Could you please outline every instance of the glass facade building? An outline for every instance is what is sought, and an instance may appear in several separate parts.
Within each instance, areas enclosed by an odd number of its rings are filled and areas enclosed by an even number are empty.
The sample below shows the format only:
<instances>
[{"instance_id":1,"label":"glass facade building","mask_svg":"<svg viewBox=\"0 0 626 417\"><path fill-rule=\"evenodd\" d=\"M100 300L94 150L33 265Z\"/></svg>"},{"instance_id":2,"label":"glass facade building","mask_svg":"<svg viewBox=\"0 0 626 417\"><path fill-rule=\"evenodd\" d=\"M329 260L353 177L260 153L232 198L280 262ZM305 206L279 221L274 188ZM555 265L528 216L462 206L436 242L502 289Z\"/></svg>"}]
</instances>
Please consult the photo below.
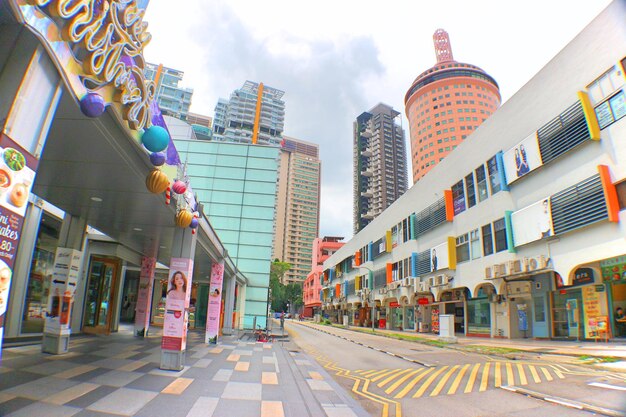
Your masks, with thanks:
<instances>
[{"instance_id":1,"label":"glass facade building","mask_svg":"<svg viewBox=\"0 0 626 417\"><path fill-rule=\"evenodd\" d=\"M182 80L184 72L159 65L147 63L145 71L146 78L153 80L156 85L156 92L155 96L161 111L164 115L169 115L186 121L189 110L193 93L193 89L180 87L179 84Z\"/></svg>"},{"instance_id":2,"label":"glass facade building","mask_svg":"<svg viewBox=\"0 0 626 417\"><path fill-rule=\"evenodd\" d=\"M280 148L194 140L174 140L182 160L187 160L187 173L197 195L198 201L203 204L204 211L237 267L249 280L245 295L245 305L240 328L250 329L257 325L266 326L269 279L274 231L274 224L279 153Z\"/></svg>"}]
</instances>

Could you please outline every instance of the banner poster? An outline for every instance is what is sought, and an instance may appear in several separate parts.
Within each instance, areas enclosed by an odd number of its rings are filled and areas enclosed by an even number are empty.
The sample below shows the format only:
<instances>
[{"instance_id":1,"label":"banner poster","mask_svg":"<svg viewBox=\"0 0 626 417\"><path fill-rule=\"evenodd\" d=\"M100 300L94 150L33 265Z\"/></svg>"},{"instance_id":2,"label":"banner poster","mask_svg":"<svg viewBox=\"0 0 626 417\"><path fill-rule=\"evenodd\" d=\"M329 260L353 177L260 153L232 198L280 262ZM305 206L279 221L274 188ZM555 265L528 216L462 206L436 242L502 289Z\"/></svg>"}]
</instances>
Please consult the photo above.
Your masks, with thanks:
<instances>
[{"instance_id":1,"label":"banner poster","mask_svg":"<svg viewBox=\"0 0 626 417\"><path fill-rule=\"evenodd\" d=\"M136 303L135 326L134 324L135 335L142 337L147 336L150 322L150 315L152 300L152 296L156 259L148 257L143 257L142 262L139 281L139 285Z\"/></svg>"},{"instance_id":2,"label":"banner poster","mask_svg":"<svg viewBox=\"0 0 626 417\"><path fill-rule=\"evenodd\" d=\"M551 217L551 208L549 198L547 198L522 209L512 213L511 217L514 245L518 246L550 236L554 235Z\"/></svg>"},{"instance_id":3,"label":"banner poster","mask_svg":"<svg viewBox=\"0 0 626 417\"><path fill-rule=\"evenodd\" d=\"M445 269L449 268L448 242L441 244L434 247L430 250L430 259L431 273L441 269Z\"/></svg>"},{"instance_id":4,"label":"banner poster","mask_svg":"<svg viewBox=\"0 0 626 417\"><path fill-rule=\"evenodd\" d=\"M37 159L26 151L18 144L4 134L0 133L0 359L3 336L3 331L16 252L22 232L23 219L38 163Z\"/></svg>"},{"instance_id":5,"label":"banner poster","mask_svg":"<svg viewBox=\"0 0 626 417\"><path fill-rule=\"evenodd\" d=\"M223 261L221 262L212 264L210 280L210 286L208 300L208 306L206 328L205 343L212 344L217 344L219 332L220 323L221 303L223 286L224 266Z\"/></svg>"},{"instance_id":6,"label":"banner poster","mask_svg":"<svg viewBox=\"0 0 626 417\"><path fill-rule=\"evenodd\" d=\"M537 135L534 132L514 147L503 154L503 160L507 184L509 184L533 170L539 167L543 164L540 153Z\"/></svg>"},{"instance_id":7,"label":"banner poster","mask_svg":"<svg viewBox=\"0 0 626 417\"><path fill-rule=\"evenodd\" d=\"M56 251L53 269L53 273L44 326L44 333L59 335L69 335L71 331L70 326L70 314L78 279L82 256L82 252L69 248L58 247Z\"/></svg>"},{"instance_id":8,"label":"banner poster","mask_svg":"<svg viewBox=\"0 0 626 417\"><path fill-rule=\"evenodd\" d=\"M601 304L600 293L596 292L596 286L590 285L582 288L583 307L584 323L588 323L593 320L602 315L603 311ZM592 326L586 325L585 327L585 338L589 339L597 336L596 329L592 328Z\"/></svg>"},{"instance_id":9,"label":"banner poster","mask_svg":"<svg viewBox=\"0 0 626 417\"><path fill-rule=\"evenodd\" d=\"M188 312L190 300L193 268L193 260L185 258L171 258L167 289L165 314L161 349L182 351L186 349L186 340L188 317Z\"/></svg>"}]
</instances>

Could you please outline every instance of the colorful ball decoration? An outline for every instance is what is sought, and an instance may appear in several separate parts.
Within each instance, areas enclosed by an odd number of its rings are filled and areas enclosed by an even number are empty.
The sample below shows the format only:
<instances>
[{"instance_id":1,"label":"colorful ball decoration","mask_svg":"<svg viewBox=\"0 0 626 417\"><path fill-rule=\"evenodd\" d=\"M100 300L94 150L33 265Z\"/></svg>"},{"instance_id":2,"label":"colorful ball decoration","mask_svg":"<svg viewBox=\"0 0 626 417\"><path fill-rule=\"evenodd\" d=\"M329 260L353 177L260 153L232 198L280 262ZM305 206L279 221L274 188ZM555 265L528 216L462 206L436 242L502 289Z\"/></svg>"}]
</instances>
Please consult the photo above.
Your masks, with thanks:
<instances>
[{"instance_id":1,"label":"colorful ball decoration","mask_svg":"<svg viewBox=\"0 0 626 417\"><path fill-rule=\"evenodd\" d=\"M189 227L193 219L193 215L189 210L183 209L178 212L176 216L176 223L178 227L184 228Z\"/></svg>"},{"instance_id":2,"label":"colorful ball decoration","mask_svg":"<svg viewBox=\"0 0 626 417\"><path fill-rule=\"evenodd\" d=\"M166 174L159 170L155 168L150 172L146 178L146 186L149 191L156 194L159 194L163 192L168 188L169 184L169 179Z\"/></svg>"},{"instance_id":3,"label":"colorful ball decoration","mask_svg":"<svg viewBox=\"0 0 626 417\"><path fill-rule=\"evenodd\" d=\"M154 152L150 154L150 159L151 163L155 166L161 166L165 163L166 159L166 155L164 153L160 152Z\"/></svg>"},{"instance_id":4,"label":"colorful ball decoration","mask_svg":"<svg viewBox=\"0 0 626 417\"><path fill-rule=\"evenodd\" d=\"M190 228L195 229L198 227L199 223L197 218L195 217L194 217L191 222L189 226Z\"/></svg>"},{"instance_id":5,"label":"colorful ball decoration","mask_svg":"<svg viewBox=\"0 0 626 417\"><path fill-rule=\"evenodd\" d=\"M102 115L105 110L106 105L103 97L96 93L90 92L80 99L80 107L81 111L85 116L94 118Z\"/></svg>"},{"instance_id":6,"label":"colorful ball decoration","mask_svg":"<svg viewBox=\"0 0 626 417\"><path fill-rule=\"evenodd\" d=\"M179 180L175 180L172 186L172 191L176 193L177 194L184 194L187 189L187 185L183 181Z\"/></svg>"},{"instance_id":7,"label":"colorful ball decoration","mask_svg":"<svg viewBox=\"0 0 626 417\"><path fill-rule=\"evenodd\" d=\"M169 143L170 138L167 130L159 126L153 125L144 131L141 139L143 144L149 151L154 152L160 152L166 149Z\"/></svg>"}]
</instances>

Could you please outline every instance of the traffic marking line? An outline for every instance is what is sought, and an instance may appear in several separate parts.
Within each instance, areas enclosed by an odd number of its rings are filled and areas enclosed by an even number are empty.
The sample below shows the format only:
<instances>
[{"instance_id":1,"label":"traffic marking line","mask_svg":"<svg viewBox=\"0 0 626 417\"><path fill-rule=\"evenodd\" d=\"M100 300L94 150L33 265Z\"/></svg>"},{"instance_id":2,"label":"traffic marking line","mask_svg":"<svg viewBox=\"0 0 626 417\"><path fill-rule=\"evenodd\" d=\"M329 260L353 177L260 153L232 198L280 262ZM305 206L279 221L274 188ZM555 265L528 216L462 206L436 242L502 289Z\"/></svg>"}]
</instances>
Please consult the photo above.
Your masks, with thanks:
<instances>
[{"instance_id":1,"label":"traffic marking line","mask_svg":"<svg viewBox=\"0 0 626 417\"><path fill-rule=\"evenodd\" d=\"M472 391L475 380L481 364L477 363L473 367L468 380L465 388L464 393L468 393Z\"/></svg>"},{"instance_id":2,"label":"traffic marking line","mask_svg":"<svg viewBox=\"0 0 626 417\"><path fill-rule=\"evenodd\" d=\"M491 363L487 362L484 366L480 384L479 388L479 392L482 392L486 390L489 376L490 367Z\"/></svg>"},{"instance_id":3,"label":"traffic marking line","mask_svg":"<svg viewBox=\"0 0 626 417\"><path fill-rule=\"evenodd\" d=\"M399 398L403 398L407 393L411 391L416 384L427 375L431 372L434 371L434 368L430 368L413 379L412 381L407 384L407 386L396 395L393 397L397 399Z\"/></svg>"},{"instance_id":4,"label":"traffic marking line","mask_svg":"<svg viewBox=\"0 0 626 417\"><path fill-rule=\"evenodd\" d=\"M380 382L376 385L381 388L383 387L394 379L400 376L401 375L412 371L411 367L400 372L396 373L393 374L381 382Z\"/></svg>"},{"instance_id":5,"label":"traffic marking line","mask_svg":"<svg viewBox=\"0 0 626 417\"><path fill-rule=\"evenodd\" d=\"M386 394L390 394L402 384L413 376L423 371L425 369L416 369L401 378L393 384L386 390L385 391Z\"/></svg>"},{"instance_id":6,"label":"traffic marking line","mask_svg":"<svg viewBox=\"0 0 626 417\"><path fill-rule=\"evenodd\" d=\"M454 380L447 393L449 395L454 394L459 386L462 379L467 370L470 366L470 364L466 364L461 369L457 376Z\"/></svg>"},{"instance_id":7,"label":"traffic marking line","mask_svg":"<svg viewBox=\"0 0 626 417\"><path fill-rule=\"evenodd\" d=\"M520 380L520 384L523 385L527 385L528 383L526 375L523 367L522 364L518 363L517 365L518 373Z\"/></svg>"},{"instance_id":8,"label":"traffic marking line","mask_svg":"<svg viewBox=\"0 0 626 417\"><path fill-rule=\"evenodd\" d=\"M413 398L417 398L421 397L426 390L427 390L430 385L435 379L436 378L448 368L448 366L443 366L443 367L431 375L422 385L416 392L413 396Z\"/></svg>"}]
</instances>

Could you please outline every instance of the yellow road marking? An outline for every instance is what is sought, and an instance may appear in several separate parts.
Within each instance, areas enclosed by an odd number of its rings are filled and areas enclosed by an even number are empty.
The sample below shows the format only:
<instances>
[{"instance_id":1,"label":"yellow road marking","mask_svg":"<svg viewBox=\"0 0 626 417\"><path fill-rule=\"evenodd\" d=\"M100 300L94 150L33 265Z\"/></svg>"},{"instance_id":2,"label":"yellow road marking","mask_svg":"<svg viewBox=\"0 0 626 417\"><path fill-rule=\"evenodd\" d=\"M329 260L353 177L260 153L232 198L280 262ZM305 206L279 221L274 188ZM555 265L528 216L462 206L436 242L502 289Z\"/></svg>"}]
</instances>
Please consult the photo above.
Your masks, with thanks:
<instances>
[{"instance_id":1,"label":"yellow road marking","mask_svg":"<svg viewBox=\"0 0 626 417\"><path fill-rule=\"evenodd\" d=\"M487 362L484 366L479 389L480 392L485 391L487 387L488 380L491 362Z\"/></svg>"},{"instance_id":2,"label":"yellow road marking","mask_svg":"<svg viewBox=\"0 0 626 417\"><path fill-rule=\"evenodd\" d=\"M439 375L445 371L448 367L449 366L444 366L436 372L431 375L422 385L416 392L413 396L413 398L418 398L422 396L423 394L434 380Z\"/></svg>"},{"instance_id":3,"label":"yellow road marking","mask_svg":"<svg viewBox=\"0 0 626 417\"><path fill-rule=\"evenodd\" d=\"M523 385L527 385L528 381L524 370L523 365L518 363L517 366L520 379L520 384Z\"/></svg>"},{"instance_id":4,"label":"yellow road marking","mask_svg":"<svg viewBox=\"0 0 626 417\"><path fill-rule=\"evenodd\" d=\"M495 379L494 384L496 388L501 386L501 364L500 362L496 362L495 365L495 372L494 370L495 375Z\"/></svg>"},{"instance_id":5,"label":"yellow road marking","mask_svg":"<svg viewBox=\"0 0 626 417\"><path fill-rule=\"evenodd\" d=\"M386 394L390 394L403 383L411 377L423 371L425 369L417 369L404 376L397 381L386 390L385 391Z\"/></svg>"},{"instance_id":6,"label":"yellow road marking","mask_svg":"<svg viewBox=\"0 0 626 417\"><path fill-rule=\"evenodd\" d=\"M370 378L384 372L389 371L386 369L382 369L384 370L379 370L369 371L365 373L362 374L362 376L369 378Z\"/></svg>"},{"instance_id":7,"label":"yellow road marking","mask_svg":"<svg viewBox=\"0 0 626 417\"><path fill-rule=\"evenodd\" d=\"M552 375L549 372L546 368L542 367L540 367L541 370L545 377L547 381L552 381L553 379Z\"/></svg>"},{"instance_id":8,"label":"yellow road marking","mask_svg":"<svg viewBox=\"0 0 626 417\"><path fill-rule=\"evenodd\" d=\"M478 363L476 364L475 364L471 372L465 388L464 393L468 393L472 391L475 380L479 369L481 365L482 364Z\"/></svg>"},{"instance_id":9,"label":"yellow road marking","mask_svg":"<svg viewBox=\"0 0 626 417\"><path fill-rule=\"evenodd\" d=\"M532 376L535 383L540 383L541 381L541 380L535 368L536 367L532 365L528 365L528 367L530 371Z\"/></svg>"},{"instance_id":10,"label":"yellow road marking","mask_svg":"<svg viewBox=\"0 0 626 417\"><path fill-rule=\"evenodd\" d=\"M446 373L435 388L430 395L431 396L435 396L439 394L444 387L448 380L451 376L460 366L461 365L455 365Z\"/></svg>"},{"instance_id":11,"label":"yellow road marking","mask_svg":"<svg viewBox=\"0 0 626 417\"><path fill-rule=\"evenodd\" d=\"M467 364L463 366L453 382L447 393L448 395L453 394L455 393L463 377L467 370L470 366L470 364Z\"/></svg>"},{"instance_id":12,"label":"yellow road marking","mask_svg":"<svg viewBox=\"0 0 626 417\"><path fill-rule=\"evenodd\" d=\"M507 385L512 386L510 385L515 385L514 377L511 363L506 363L507 383Z\"/></svg>"},{"instance_id":13,"label":"yellow road marking","mask_svg":"<svg viewBox=\"0 0 626 417\"><path fill-rule=\"evenodd\" d=\"M383 387L394 379L400 376L401 375L412 371L411 367L398 373L395 373L390 376L384 380L378 383L377 386L382 388Z\"/></svg>"},{"instance_id":14,"label":"yellow road marking","mask_svg":"<svg viewBox=\"0 0 626 417\"><path fill-rule=\"evenodd\" d=\"M422 373L418 376L413 379L410 383L406 385L404 389L394 396L394 398L399 399L397 398L402 398L409 392L410 392L417 383L428 374L433 371L434 371L435 368L429 368L429 369Z\"/></svg>"},{"instance_id":15,"label":"yellow road marking","mask_svg":"<svg viewBox=\"0 0 626 417\"><path fill-rule=\"evenodd\" d=\"M393 369L395 370L388 371L377 376L373 378L371 378L371 382L375 382L383 378L388 375L397 373L401 369Z\"/></svg>"}]
</instances>

